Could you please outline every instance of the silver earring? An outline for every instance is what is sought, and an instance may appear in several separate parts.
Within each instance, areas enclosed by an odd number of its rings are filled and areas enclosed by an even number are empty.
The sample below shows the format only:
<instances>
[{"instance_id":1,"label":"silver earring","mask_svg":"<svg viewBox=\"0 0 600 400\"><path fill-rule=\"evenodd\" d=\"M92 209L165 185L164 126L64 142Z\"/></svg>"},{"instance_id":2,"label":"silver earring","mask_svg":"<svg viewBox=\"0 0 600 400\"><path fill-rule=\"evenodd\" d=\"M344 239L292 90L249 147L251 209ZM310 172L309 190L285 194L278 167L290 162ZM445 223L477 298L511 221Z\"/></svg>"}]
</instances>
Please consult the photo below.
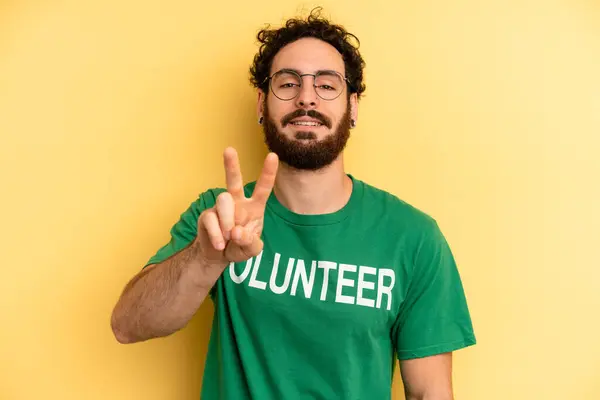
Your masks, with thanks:
<instances>
[{"instance_id":1,"label":"silver earring","mask_svg":"<svg viewBox=\"0 0 600 400\"><path fill-rule=\"evenodd\" d=\"M263 117L261 116L258 121L259 124L262 124L263 122Z\"/></svg>"},{"instance_id":2,"label":"silver earring","mask_svg":"<svg viewBox=\"0 0 600 400\"><path fill-rule=\"evenodd\" d=\"M353 118L351 121L351 127L354 128L356 127L356 122Z\"/></svg>"}]
</instances>

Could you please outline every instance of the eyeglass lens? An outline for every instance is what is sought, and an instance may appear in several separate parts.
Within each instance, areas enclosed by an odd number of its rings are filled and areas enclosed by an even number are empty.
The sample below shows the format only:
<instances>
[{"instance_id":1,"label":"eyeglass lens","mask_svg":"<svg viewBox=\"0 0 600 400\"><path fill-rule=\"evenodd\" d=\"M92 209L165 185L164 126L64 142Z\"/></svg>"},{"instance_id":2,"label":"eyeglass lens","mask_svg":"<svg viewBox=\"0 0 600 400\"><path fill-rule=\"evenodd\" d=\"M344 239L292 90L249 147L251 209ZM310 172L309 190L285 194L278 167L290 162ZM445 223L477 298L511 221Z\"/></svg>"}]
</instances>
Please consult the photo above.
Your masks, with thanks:
<instances>
[{"instance_id":1,"label":"eyeglass lens","mask_svg":"<svg viewBox=\"0 0 600 400\"><path fill-rule=\"evenodd\" d=\"M297 73L285 71L280 71L273 76L271 82L271 87L274 95L283 100L291 100L297 96L303 83L301 78ZM341 76L334 72L319 72L315 78L314 84L317 95L326 100L331 100L336 98L342 93L344 85L344 81Z\"/></svg>"}]
</instances>

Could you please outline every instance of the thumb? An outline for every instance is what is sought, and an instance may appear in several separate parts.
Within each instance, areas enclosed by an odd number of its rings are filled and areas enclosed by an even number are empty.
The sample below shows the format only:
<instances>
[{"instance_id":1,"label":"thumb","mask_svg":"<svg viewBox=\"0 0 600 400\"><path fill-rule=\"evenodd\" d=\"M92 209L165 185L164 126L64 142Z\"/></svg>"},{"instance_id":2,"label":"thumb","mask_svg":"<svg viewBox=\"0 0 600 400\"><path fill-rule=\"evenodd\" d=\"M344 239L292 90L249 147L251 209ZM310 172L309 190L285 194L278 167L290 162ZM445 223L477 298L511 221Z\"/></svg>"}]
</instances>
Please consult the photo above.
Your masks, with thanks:
<instances>
[{"instance_id":1,"label":"thumb","mask_svg":"<svg viewBox=\"0 0 600 400\"><path fill-rule=\"evenodd\" d=\"M263 249L264 245L264 243L256 233L255 232L252 236L251 242L246 246L243 247L244 253L253 257L257 256Z\"/></svg>"},{"instance_id":2,"label":"thumb","mask_svg":"<svg viewBox=\"0 0 600 400\"><path fill-rule=\"evenodd\" d=\"M254 257L255 256L262 251L263 246L263 242L260 238L259 233L255 232L253 228L247 227L243 228L238 225L232 232L232 239L234 243L238 245L242 251L250 257Z\"/></svg>"},{"instance_id":3,"label":"thumb","mask_svg":"<svg viewBox=\"0 0 600 400\"><path fill-rule=\"evenodd\" d=\"M262 251L264 244L258 235L246 232L241 238L237 232L240 227L236 227L232 233L232 239L227 246L225 255L228 260L235 262L242 262L258 255Z\"/></svg>"}]
</instances>

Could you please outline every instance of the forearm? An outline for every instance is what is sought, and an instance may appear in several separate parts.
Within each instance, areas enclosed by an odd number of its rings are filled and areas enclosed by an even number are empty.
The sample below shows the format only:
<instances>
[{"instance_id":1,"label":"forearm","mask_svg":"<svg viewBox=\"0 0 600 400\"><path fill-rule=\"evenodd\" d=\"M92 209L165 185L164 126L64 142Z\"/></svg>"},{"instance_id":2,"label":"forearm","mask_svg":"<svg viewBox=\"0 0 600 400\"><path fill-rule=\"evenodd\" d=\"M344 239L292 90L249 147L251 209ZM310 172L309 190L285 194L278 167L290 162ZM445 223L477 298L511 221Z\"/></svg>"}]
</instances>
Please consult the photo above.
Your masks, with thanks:
<instances>
[{"instance_id":1,"label":"forearm","mask_svg":"<svg viewBox=\"0 0 600 400\"><path fill-rule=\"evenodd\" d=\"M202 260L197 244L192 244L162 263L148 267L142 271L127 284L112 314L111 325L116 338L120 343L133 343L157 337L167 336L184 327L194 315L202 303L224 269L226 265L209 265Z\"/></svg>"},{"instance_id":2,"label":"forearm","mask_svg":"<svg viewBox=\"0 0 600 400\"><path fill-rule=\"evenodd\" d=\"M452 353L448 352L431 356L400 361L400 368L405 391L405 396L407 400L454 400L452 378Z\"/></svg>"}]
</instances>

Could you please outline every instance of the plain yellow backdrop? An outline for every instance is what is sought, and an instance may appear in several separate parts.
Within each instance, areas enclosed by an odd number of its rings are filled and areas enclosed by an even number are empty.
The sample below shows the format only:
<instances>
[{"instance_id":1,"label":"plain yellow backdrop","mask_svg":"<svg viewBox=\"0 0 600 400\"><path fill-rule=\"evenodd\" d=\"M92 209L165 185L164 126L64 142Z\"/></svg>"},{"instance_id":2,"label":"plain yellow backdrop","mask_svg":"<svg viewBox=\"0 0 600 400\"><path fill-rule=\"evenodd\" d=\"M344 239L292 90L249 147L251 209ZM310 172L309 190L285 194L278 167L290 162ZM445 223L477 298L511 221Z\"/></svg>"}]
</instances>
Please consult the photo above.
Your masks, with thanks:
<instances>
[{"instance_id":1,"label":"plain yellow backdrop","mask_svg":"<svg viewBox=\"0 0 600 400\"><path fill-rule=\"evenodd\" d=\"M316 3L277 0L220 2L135 0L57 1L0 0L1 263L0 292L0 398L4 400L198 399L213 307L208 300L187 328L168 338L129 346L117 345L109 328L110 312L123 286L167 239L170 226L203 189L223 185L222 150L230 144L239 149L245 180L254 180L266 153L255 113L256 94L248 82L248 68L256 49L257 29L311 9ZM600 398L600 97L600 2L592 0L339 1L323 1L324 11L359 37L366 62L366 96L360 104L358 123L346 153L349 172L404 199L435 217L450 241L461 270L479 344L456 354L454 377L457 400L555 400ZM394 381L394 399L401 399L401 381Z\"/></svg>"}]
</instances>

